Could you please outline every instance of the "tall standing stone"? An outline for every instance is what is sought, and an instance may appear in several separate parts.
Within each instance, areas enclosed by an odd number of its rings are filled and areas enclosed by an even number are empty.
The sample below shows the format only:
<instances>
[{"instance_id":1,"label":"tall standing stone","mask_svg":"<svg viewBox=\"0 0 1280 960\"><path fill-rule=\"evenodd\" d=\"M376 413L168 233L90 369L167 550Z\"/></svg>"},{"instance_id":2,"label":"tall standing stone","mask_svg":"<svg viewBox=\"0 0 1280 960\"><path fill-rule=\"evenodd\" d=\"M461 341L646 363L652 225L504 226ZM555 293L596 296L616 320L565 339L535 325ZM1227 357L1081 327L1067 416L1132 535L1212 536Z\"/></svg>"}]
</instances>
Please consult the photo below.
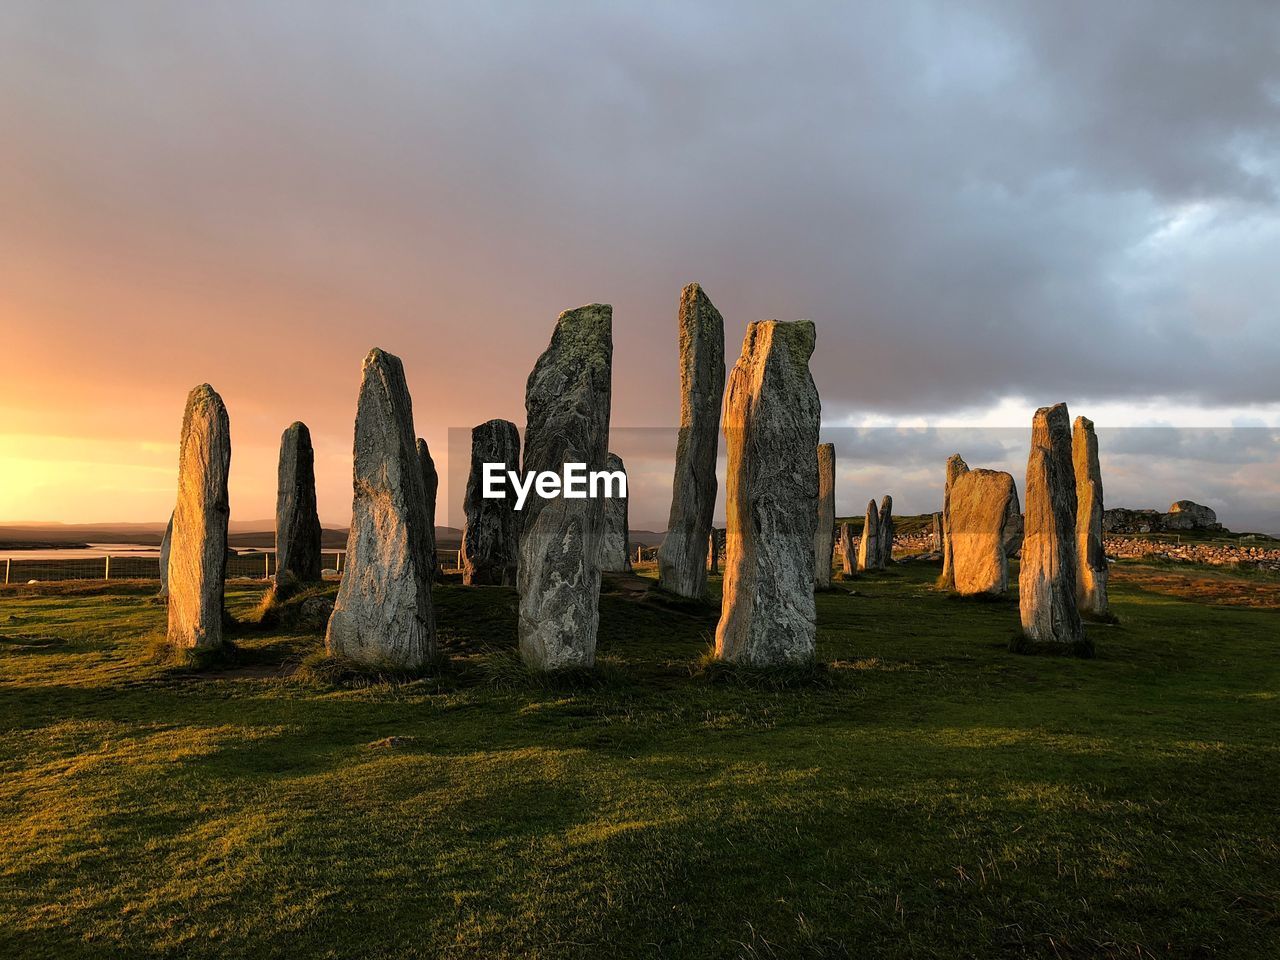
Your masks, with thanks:
<instances>
[{"instance_id":1,"label":"tall standing stone","mask_svg":"<svg viewBox=\"0 0 1280 960\"><path fill-rule=\"evenodd\" d=\"M592 666L594 662L600 582L598 546L603 518L602 498L541 497L534 491L522 510L517 582L519 590L519 646L526 665L539 670ZM525 473L547 471L562 473L565 463L584 463L588 471L600 471L606 462L611 400L612 307L604 304L591 304L560 314L548 349L539 357L526 385Z\"/></svg>"},{"instance_id":2,"label":"tall standing stone","mask_svg":"<svg viewBox=\"0 0 1280 960\"><path fill-rule=\"evenodd\" d=\"M816 611L813 591L815 507L818 490L817 449L821 403L808 365L817 337L812 321L781 322L769 319L749 324L741 355L730 376L724 403L724 430L727 442L727 546L721 615L716 634L716 656L724 660L758 666L808 661L815 655Z\"/></svg>"},{"instance_id":3,"label":"tall standing stone","mask_svg":"<svg viewBox=\"0 0 1280 960\"><path fill-rule=\"evenodd\" d=\"M717 490L716 472L719 428L725 381L724 333L722 317L697 283L682 289L678 318L681 378L681 407L671 510L667 533L658 551L660 587L678 595L694 599L706 596L707 587L706 557Z\"/></svg>"},{"instance_id":4,"label":"tall standing stone","mask_svg":"<svg viewBox=\"0 0 1280 960\"><path fill-rule=\"evenodd\" d=\"M437 659L436 627L430 588L430 542L423 472L415 441L411 400L400 359L375 347L364 360L355 426L352 519L346 553L346 565L326 634L326 649L331 656L346 657L364 664L416 669Z\"/></svg>"},{"instance_id":5,"label":"tall standing stone","mask_svg":"<svg viewBox=\"0 0 1280 960\"><path fill-rule=\"evenodd\" d=\"M161 542L159 554L159 578L160 586L157 595L157 599L167 599L169 595L168 582L168 566L171 549L171 542L173 527L173 511L171 515Z\"/></svg>"},{"instance_id":6,"label":"tall standing stone","mask_svg":"<svg viewBox=\"0 0 1280 960\"><path fill-rule=\"evenodd\" d=\"M854 574L857 568L857 548L854 543L853 524L846 522L840 525L839 532L839 550L842 560L842 570L844 575L848 577Z\"/></svg>"},{"instance_id":7,"label":"tall standing stone","mask_svg":"<svg viewBox=\"0 0 1280 960\"><path fill-rule=\"evenodd\" d=\"M882 499L879 510L879 517L877 565L879 569L884 569L891 563L895 532L892 510L893 504L892 496L887 494Z\"/></svg>"},{"instance_id":8,"label":"tall standing stone","mask_svg":"<svg viewBox=\"0 0 1280 960\"><path fill-rule=\"evenodd\" d=\"M314 454L309 429L302 422L294 422L283 432L279 455L276 518L276 560L275 587L277 592L294 588L298 585L321 580L321 525L318 517L314 469Z\"/></svg>"},{"instance_id":9,"label":"tall standing stone","mask_svg":"<svg viewBox=\"0 0 1280 960\"><path fill-rule=\"evenodd\" d=\"M951 486L949 505L951 520L951 548L955 591L962 595L1002 595L1008 588L1006 543L1011 535L1011 528L1021 525L1020 509L1013 477L1009 473L977 468L959 475Z\"/></svg>"},{"instance_id":10,"label":"tall standing stone","mask_svg":"<svg viewBox=\"0 0 1280 960\"><path fill-rule=\"evenodd\" d=\"M519 551L519 514L514 509L514 499L510 490L504 486L506 496L500 499L483 497L483 464L502 463L504 479L507 471L518 472L520 467L520 439L518 429L511 421L494 419L473 427L471 435L471 461L464 501L465 524L462 541L463 583L471 585L515 585Z\"/></svg>"},{"instance_id":11,"label":"tall standing stone","mask_svg":"<svg viewBox=\"0 0 1280 960\"><path fill-rule=\"evenodd\" d=\"M814 584L819 589L829 588L831 584L835 518L835 452L833 443L824 443L817 447L818 480L817 519L814 540L815 566Z\"/></svg>"},{"instance_id":12,"label":"tall standing stone","mask_svg":"<svg viewBox=\"0 0 1280 960\"><path fill-rule=\"evenodd\" d=\"M942 518L943 550L943 571L939 580L939 586L952 589L955 585L950 526L950 500L952 488L957 478L968 472L968 465L958 453L953 455L947 460L945 476Z\"/></svg>"},{"instance_id":13,"label":"tall standing stone","mask_svg":"<svg viewBox=\"0 0 1280 960\"><path fill-rule=\"evenodd\" d=\"M1076 543L1078 565L1077 576L1077 606L1081 613L1091 617L1105 617L1108 613L1108 597L1107 590L1108 570L1103 541L1102 522L1104 507L1097 439L1093 422L1082 416L1074 421L1072 443L1077 500Z\"/></svg>"},{"instance_id":14,"label":"tall standing stone","mask_svg":"<svg viewBox=\"0 0 1280 960\"><path fill-rule=\"evenodd\" d=\"M224 590L229 512L228 482L231 454L229 419L221 397L206 383L191 390L185 407L180 447L177 496L167 569L169 590L167 642L174 648L203 650L217 648L223 643Z\"/></svg>"},{"instance_id":15,"label":"tall standing stone","mask_svg":"<svg viewBox=\"0 0 1280 960\"><path fill-rule=\"evenodd\" d=\"M857 570L862 571L878 568L880 552L879 543L880 526L878 509L874 500L869 500L861 537L858 545L857 564Z\"/></svg>"},{"instance_id":16,"label":"tall standing stone","mask_svg":"<svg viewBox=\"0 0 1280 960\"><path fill-rule=\"evenodd\" d=\"M602 572L630 573L632 569L628 552L629 540L628 509L628 498L624 496L614 496L603 499L603 525L599 548L599 561ZM611 452L607 456L605 470L612 473L622 473L625 477L625 466L621 458Z\"/></svg>"},{"instance_id":17,"label":"tall standing stone","mask_svg":"<svg viewBox=\"0 0 1280 960\"><path fill-rule=\"evenodd\" d=\"M1020 614L1025 639L1014 641L1015 650L1029 645L1075 653L1091 653L1085 642L1076 599L1076 487L1072 458L1071 425L1065 403L1039 409L1034 416L1025 490L1026 512L1019 581Z\"/></svg>"},{"instance_id":18,"label":"tall standing stone","mask_svg":"<svg viewBox=\"0 0 1280 960\"><path fill-rule=\"evenodd\" d=\"M439 562L437 554L435 533L436 503L438 491L438 473L427 443L424 438L417 438L416 443L416 450L423 478L427 522L426 527L428 538L428 579L434 582L439 574Z\"/></svg>"}]
</instances>

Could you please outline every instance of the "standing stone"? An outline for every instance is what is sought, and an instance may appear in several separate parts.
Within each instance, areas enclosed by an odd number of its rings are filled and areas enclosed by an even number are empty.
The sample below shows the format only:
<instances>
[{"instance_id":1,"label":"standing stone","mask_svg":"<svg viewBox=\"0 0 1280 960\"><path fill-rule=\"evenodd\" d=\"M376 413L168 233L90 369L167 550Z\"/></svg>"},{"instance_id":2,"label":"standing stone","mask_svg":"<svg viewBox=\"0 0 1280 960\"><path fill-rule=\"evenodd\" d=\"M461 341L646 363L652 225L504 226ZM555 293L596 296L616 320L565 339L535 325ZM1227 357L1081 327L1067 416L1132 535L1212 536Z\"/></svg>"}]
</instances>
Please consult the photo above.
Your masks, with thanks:
<instances>
[{"instance_id":1,"label":"standing stone","mask_svg":"<svg viewBox=\"0 0 1280 960\"><path fill-rule=\"evenodd\" d=\"M171 515L160 546L159 559L159 576L160 586L156 598L167 599L169 595L168 582L168 566L171 549L171 542L173 527L173 511Z\"/></svg>"},{"instance_id":2,"label":"standing stone","mask_svg":"<svg viewBox=\"0 0 1280 960\"><path fill-rule=\"evenodd\" d=\"M879 545L879 537L880 527L878 510L874 500L869 500L862 533L858 547L857 570L862 571L878 568L878 564L880 552Z\"/></svg>"},{"instance_id":3,"label":"standing stone","mask_svg":"<svg viewBox=\"0 0 1280 960\"><path fill-rule=\"evenodd\" d=\"M355 426L352 521L346 550L347 561L326 635L327 653L370 665L416 670L437 658L436 628L430 588L430 542L423 472L415 441L411 401L400 359L375 347L364 360Z\"/></svg>"},{"instance_id":4,"label":"standing stone","mask_svg":"<svg viewBox=\"0 0 1280 960\"><path fill-rule=\"evenodd\" d=\"M1006 544L1010 526L1020 524L1020 508L1013 477L1009 473L977 468L959 475L951 486L950 496L951 536L954 588L961 595L1002 595L1008 588Z\"/></svg>"},{"instance_id":5,"label":"standing stone","mask_svg":"<svg viewBox=\"0 0 1280 960\"><path fill-rule=\"evenodd\" d=\"M893 501L891 496L886 494L882 499L879 511L879 517L877 567L884 570L892 561L892 555L895 532L892 510Z\"/></svg>"},{"instance_id":6,"label":"standing stone","mask_svg":"<svg viewBox=\"0 0 1280 960\"><path fill-rule=\"evenodd\" d=\"M594 665L600 582L598 546L603 520L603 498L540 497L534 489L522 511L517 581L519 590L519 646L525 663L537 671ZM606 462L611 400L612 307L604 304L591 304L560 314L548 349L539 357L527 381L524 473L549 471L561 474L566 463L584 463L588 472L601 470Z\"/></svg>"},{"instance_id":7,"label":"standing stone","mask_svg":"<svg viewBox=\"0 0 1280 960\"><path fill-rule=\"evenodd\" d=\"M318 517L314 470L314 454L309 431L305 424L295 421L282 434L279 456L276 519L276 558L275 589L277 593L294 588L298 585L321 580L321 525Z\"/></svg>"},{"instance_id":8,"label":"standing stone","mask_svg":"<svg viewBox=\"0 0 1280 960\"><path fill-rule=\"evenodd\" d=\"M826 589L831 585L835 516L835 452L833 444L828 443L817 446L818 479L817 522L814 539L815 565L814 583L817 588Z\"/></svg>"},{"instance_id":9,"label":"standing stone","mask_svg":"<svg viewBox=\"0 0 1280 960\"><path fill-rule=\"evenodd\" d=\"M932 514L932 538L931 547L933 552L941 552L943 548L943 521L941 512L936 512Z\"/></svg>"},{"instance_id":10,"label":"standing stone","mask_svg":"<svg viewBox=\"0 0 1280 960\"><path fill-rule=\"evenodd\" d=\"M939 580L939 586L952 589L955 585L951 539L949 506L952 487L957 478L968 472L968 465L958 453L951 455L946 464L942 518L943 548L943 571Z\"/></svg>"},{"instance_id":11,"label":"standing stone","mask_svg":"<svg viewBox=\"0 0 1280 960\"><path fill-rule=\"evenodd\" d=\"M1103 541L1102 522L1104 507L1097 438L1092 421L1082 416L1076 418L1073 427L1072 445L1077 497L1076 541L1078 565L1077 576L1077 606L1081 613L1090 617L1105 617L1108 613L1107 579L1108 570Z\"/></svg>"},{"instance_id":12,"label":"standing stone","mask_svg":"<svg viewBox=\"0 0 1280 960\"><path fill-rule=\"evenodd\" d=\"M749 324L741 355L730 376L724 404L724 430L727 443L727 546L721 615L716 634L716 657L756 667L808 661L815 655L816 610L813 590L815 507L818 490L817 446L821 411L819 397L808 364L817 340L813 322L808 320L785 322L769 320Z\"/></svg>"},{"instance_id":13,"label":"standing stone","mask_svg":"<svg viewBox=\"0 0 1280 960\"><path fill-rule=\"evenodd\" d=\"M842 571L846 578L852 576L857 568L857 549L854 543L853 525L847 522L841 524L839 530L839 550L842 560Z\"/></svg>"},{"instance_id":14,"label":"standing stone","mask_svg":"<svg viewBox=\"0 0 1280 960\"><path fill-rule=\"evenodd\" d=\"M192 389L186 405L181 436L177 495L167 568L169 593L167 641L173 648L205 650L222 646L223 638L224 591L229 513L228 481L231 455L229 419L221 397L207 383Z\"/></svg>"},{"instance_id":15,"label":"standing stone","mask_svg":"<svg viewBox=\"0 0 1280 960\"><path fill-rule=\"evenodd\" d=\"M501 463L504 471L520 471L520 439L518 429L511 421L493 419L472 428L471 462L464 500L465 522L461 547L464 585L515 585L519 550L519 514L514 509L514 496L507 485L503 488L507 495L500 499L483 497L483 463Z\"/></svg>"},{"instance_id":16,"label":"standing stone","mask_svg":"<svg viewBox=\"0 0 1280 960\"><path fill-rule=\"evenodd\" d=\"M700 286L695 283L682 289L678 318L681 379L681 408L671 509L666 536L658 550L660 587L683 597L702 599L707 593L706 554L717 490L716 471L719 427L725 380L723 319Z\"/></svg>"},{"instance_id":17,"label":"standing stone","mask_svg":"<svg viewBox=\"0 0 1280 960\"><path fill-rule=\"evenodd\" d=\"M629 573L632 569L628 552L629 538L628 511L628 497L611 496L603 500L603 526L599 546L599 559L600 569L605 572ZM625 466L621 458L611 452L607 456L605 470L614 473L622 473L625 477Z\"/></svg>"},{"instance_id":18,"label":"standing stone","mask_svg":"<svg viewBox=\"0 0 1280 960\"><path fill-rule=\"evenodd\" d=\"M720 559L723 554L725 536L724 528L713 528L708 536L708 573L713 574L719 574Z\"/></svg>"},{"instance_id":19,"label":"standing stone","mask_svg":"<svg viewBox=\"0 0 1280 960\"><path fill-rule=\"evenodd\" d=\"M423 478L427 523L426 527L429 540L428 551L428 577L432 583L438 578L440 570L436 546L435 526L436 504L438 489L438 474L427 442L419 437L416 441L416 449Z\"/></svg>"},{"instance_id":20,"label":"standing stone","mask_svg":"<svg viewBox=\"0 0 1280 960\"><path fill-rule=\"evenodd\" d=\"M1026 513L1019 582L1020 613L1025 638L1014 641L1014 649L1021 649L1031 644L1073 653L1091 654L1084 637L1076 600L1076 488L1072 458L1071 426L1066 404L1038 409L1034 417L1026 483Z\"/></svg>"}]
</instances>

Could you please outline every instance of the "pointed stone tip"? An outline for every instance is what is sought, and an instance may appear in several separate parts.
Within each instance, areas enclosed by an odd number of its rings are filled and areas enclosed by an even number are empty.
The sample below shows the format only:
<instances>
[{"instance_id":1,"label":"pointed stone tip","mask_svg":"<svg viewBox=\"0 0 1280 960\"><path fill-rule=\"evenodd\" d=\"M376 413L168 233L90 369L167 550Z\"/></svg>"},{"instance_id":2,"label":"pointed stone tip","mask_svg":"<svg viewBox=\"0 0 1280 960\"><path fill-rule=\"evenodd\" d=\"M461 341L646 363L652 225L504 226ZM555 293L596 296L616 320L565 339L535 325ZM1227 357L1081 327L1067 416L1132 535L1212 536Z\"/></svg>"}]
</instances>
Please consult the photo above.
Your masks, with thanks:
<instances>
[{"instance_id":1,"label":"pointed stone tip","mask_svg":"<svg viewBox=\"0 0 1280 960\"><path fill-rule=\"evenodd\" d=\"M207 406L224 407L222 399L215 389L209 383L203 383L193 388L188 395L187 404L188 409L199 409Z\"/></svg>"},{"instance_id":2,"label":"pointed stone tip","mask_svg":"<svg viewBox=\"0 0 1280 960\"><path fill-rule=\"evenodd\" d=\"M1095 426L1093 421L1083 416L1077 416L1073 425L1073 430L1093 431Z\"/></svg>"}]
</instances>

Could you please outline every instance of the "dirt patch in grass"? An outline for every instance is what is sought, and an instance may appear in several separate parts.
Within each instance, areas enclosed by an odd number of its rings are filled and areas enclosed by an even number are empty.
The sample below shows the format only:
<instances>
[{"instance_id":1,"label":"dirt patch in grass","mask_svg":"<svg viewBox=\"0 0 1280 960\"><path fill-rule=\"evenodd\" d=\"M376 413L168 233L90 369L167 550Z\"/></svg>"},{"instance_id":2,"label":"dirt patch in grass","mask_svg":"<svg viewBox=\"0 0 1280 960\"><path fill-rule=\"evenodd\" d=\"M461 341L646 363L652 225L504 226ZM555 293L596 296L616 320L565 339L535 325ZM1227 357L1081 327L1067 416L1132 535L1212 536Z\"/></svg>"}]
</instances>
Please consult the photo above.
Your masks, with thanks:
<instances>
[{"instance_id":1,"label":"dirt patch in grass","mask_svg":"<svg viewBox=\"0 0 1280 960\"><path fill-rule=\"evenodd\" d=\"M1200 603L1270 609L1280 609L1280 579L1266 579L1259 577L1240 577L1227 572L1197 570L1185 572L1164 567L1125 564L1113 566L1110 579L1116 583L1124 583L1145 591Z\"/></svg>"}]
</instances>

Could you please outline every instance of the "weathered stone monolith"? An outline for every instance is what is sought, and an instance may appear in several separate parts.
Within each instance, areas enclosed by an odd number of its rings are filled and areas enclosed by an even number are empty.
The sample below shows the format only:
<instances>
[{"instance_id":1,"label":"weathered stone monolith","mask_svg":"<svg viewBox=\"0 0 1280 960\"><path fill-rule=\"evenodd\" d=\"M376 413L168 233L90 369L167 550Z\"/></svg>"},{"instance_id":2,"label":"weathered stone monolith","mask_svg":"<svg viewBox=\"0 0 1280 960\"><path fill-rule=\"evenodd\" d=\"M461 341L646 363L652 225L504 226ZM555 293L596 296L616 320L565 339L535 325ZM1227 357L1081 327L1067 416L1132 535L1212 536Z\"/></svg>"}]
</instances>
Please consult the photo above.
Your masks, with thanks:
<instances>
[{"instance_id":1,"label":"weathered stone monolith","mask_svg":"<svg viewBox=\"0 0 1280 960\"><path fill-rule=\"evenodd\" d=\"M191 391L185 408L180 447L177 496L167 569L169 594L167 641L173 648L203 650L220 647L223 641L224 590L229 512L228 482L231 454L229 419L223 401L210 385L204 383Z\"/></svg>"},{"instance_id":2,"label":"weathered stone monolith","mask_svg":"<svg viewBox=\"0 0 1280 960\"><path fill-rule=\"evenodd\" d=\"M173 511L171 515L161 542L158 561L159 567L159 580L160 584L156 599L167 599L169 595L168 582L168 566L171 547L171 542L173 527Z\"/></svg>"},{"instance_id":3,"label":"weathered stone monolith","mask_svg":"<svg viewBox=\"0 0 1280 960\"><path fill-rule=\"evenodd\" d=\"M839 550L841 557L842 572L847 577L851 577L857 570L857 548L854 543L853 524L846 522L839 525Z\"/></svg>"},{"instance_id":4,"label":"weathered stone monolith","mask_svg":"<svg viewBox=\"0 0 1280 960\"><path fill-rule=\"evenodd\" d=\"M931 549L935 552L941 552L943 549L943 524L941 512L936 512L932 514L932 525L931 530L932 534Z\"/></svg>"},{"instance_id":5,"label":"weathered stone monolith","mask_svg":"<svg viewBox=\"0 0 1280 960\"><path fill-rule=\"evenodd\" d=\"M717 528L713 527L708 538L708 573L717 575L720 571L720 563L725 553L726 545L726 532L724 528Z\"/></svg>"},{"instance_id":6,"label":"weathered stone monolith","mask_svg":"<svg viewBox=\"0 0 1280 960\"><path fill-rule=\"evenodd\" d=\"M949 500L952 487L956 479L969 471L968 465L958 453L952 455L946 463L942 517L943 551L943 570L938 582L939 587L953 588L955 584L951 543Z\"/></svg>"},{"instance_id":7,"label":"weathered stone monolith","mask_svg":"<svg viewBox=\"0 0 1280 960\"><path fill-rule=\"evenodd\" d=\"M1024 636L1013 643L1014 649L1042 649L1085 654L1091 653L1084 638L1076 597L1076 488L1072 458L1071 426L1066 404L1039 409L1034 416L1025 490L1026 512L1019 578L1020 613Z\"/></svg>"},{"instance_id":8,"label":"weathered stone monolith","mask_svg":"<svg viewBox=\"0 0 1280 960\"><path fill-rule=\"evenodd\" d=\"M276 518L276 568L274 580L277 596L302 584L321 581L321 525L318 517L314 469L314 455L309 429L302 422L294 422L283 432L279 455Z\"/></svg>"},{"instance_id":9,"label":"weathered stone monolith","mask_svg":"<svg viewBox=\"0 0 1280 960\"><path fill-rule=\"evenodd\" d=\"M821 403L808 365L817 337L812 321L781 322L770 319L749 324L741 355L729 378L724 407L724 430L727 443L727 546L721 615L716 634L716 657L741 664L765 666L808 661L815 655L816 613L813 589L815 502L818 492L817 448Z\"/></svg>"},{"instance_id":10,"label":"weathered stone monolith","mask_svg":"<svg viewBox=\"0 0 1280 960\"><path fill-rule=\"evenodd\" d=\"M515 498L505 479L508 471L520 470L520 439L518 429L511 421L493 419L472 428L471 461L464 501L465 523L461 547L462 553L463 583L471 585L515 585L519 551L519 529L520 513L514 510ZM502 463L505 498L487 498L483 497L483 467L485 463Z\"/></svg>"},{"instance_id":11,"label":"weathered stone monolith","mask_svg":"<svg viewBox=\"0 0 1280 960\"><path fill-rule=\"evenodd\" d=\"M537 670L593 666L597 634L600 575L597 549L603 521L602 498L541 497L534 490L522 510L517 581L520 595L519 644L524 663ZM611 399L612 307L604 304L591 304L560 314L548 348L539 358L527 381L524 473L550 471L561 475L566 463L585 463L587 471L600 471L606 462Z\"/></svg>"},{"instance_id":12,"label":"weathered stone monolith","mask_svg":"<svg viewBox=\"0 0 1280 960\"><path fill-rule=\"evenodd\" d=\"M364 360L355 426L353 477L353 514L346 552L346 564L326 636L326 649L331 656L345 657L364 664L416 670L438 657L430 568L431 562L424 476L415 441L411 401L400 359L375 347Z\"/></svg>"},{"instance_id":13,"label":"weathered stone monolith","mask_svg":"<svg viewBox=\"0 0 1280 960\"><path fill-rule=\"evenodd\" d=\"M877 540L877 565L879 569L885 569L893 560L892 555L895 532L892 510L893 502L891 495L886 494L882 499L879 510L879 526Z\"/></svg>"},{"instance_id":14,"label":"weathered stone monolith","mask_svg":"<svg viewBox=\"0 0 1280 960\"><path fill-rule=\"evenodd\" d=\"M817 519L814 540L815 564L814 587L825 589L831 586L835 517L835 452L833 443L825 443L817 447L818 480Z\"/></svg>"},{"instance_id":15,"label":"weathered stone monolith","mask_svg":"<svg viewBox=\"0 0 1280 960\"><path fill-rule=\"evenodd\" d=\"M599 545L600 569L605 572L631 572L632 568L629 556L628 498L624 496L610 496L603 501L603 527ZM614 473L622 473L625 477L625 466L621 458L611 452L607 456L605 470Z\"/></svg>"},{"instance_id":16,"label":"weathered stone monolith","mask_svg":"<svg viewBox=\"0 0 1280 960\"><path fill-rule=\"evenodd\" d=\"M660 587L687 598L704 598L707 588L707 549L717 491L716 472L719 428L725 381L723 318L697 283L682 289L678 318L681 380L681 407L672 500L667 533L658 551Z\"/></svg>"},{"instance_id":17,"label":"weathered stone monolith","mask_svg":"<svg viewBox=\"0 0 1280 960\"><path fill-rule=\"evenodd\" d=\"M1020 523L1020 510L1014 478L1006 472L977 469L961 473L951 485L949 502L954 589L961 595L1001 595L1009 588L1006 549L1009 526Z\"/></svg>"},{"instance_id":18,"label":"weathered stone monolith","mask_svg":"<svg viewBox=\"0 0 1280 960\"><path fill-rule=\"evenodd\" d=\"M879 512L874 500L870 500L868 506L861 536L858 544L857 563L857 570L862 571L878 568L880 551L879 544L880 525L879 520Z\"/></svg>"},{"instance_id":19,"label":"weathered stone monolith","mask_svg":"<svg viewBox=\"0 0 1280 960\"><path fill-rule=\"evenodd\" d=\"M429 567L428 572L429 580L434 582L440 574L439 560L437 555L435 529L436 505L438 490L438 473L427 443L424 438L417 438L416 449L423 477L427 526Z\"/></svg>"},{"instance_id":20,"label":"weathered stone monolith","mask_svg":"<svg viewBox=\"0 0 1280 960\"><path fill-rule=\"evenodd\" d=\"M1077 562L1077 607L1083 615L1095 618L1105 617L1109 614L1107 588L1108 572L1102 529L1104 506L1097 438L1092 421L1082 416L1074 421L1072 443L1077 499L1076 538Z\"/></svg>"}]
</instances>

